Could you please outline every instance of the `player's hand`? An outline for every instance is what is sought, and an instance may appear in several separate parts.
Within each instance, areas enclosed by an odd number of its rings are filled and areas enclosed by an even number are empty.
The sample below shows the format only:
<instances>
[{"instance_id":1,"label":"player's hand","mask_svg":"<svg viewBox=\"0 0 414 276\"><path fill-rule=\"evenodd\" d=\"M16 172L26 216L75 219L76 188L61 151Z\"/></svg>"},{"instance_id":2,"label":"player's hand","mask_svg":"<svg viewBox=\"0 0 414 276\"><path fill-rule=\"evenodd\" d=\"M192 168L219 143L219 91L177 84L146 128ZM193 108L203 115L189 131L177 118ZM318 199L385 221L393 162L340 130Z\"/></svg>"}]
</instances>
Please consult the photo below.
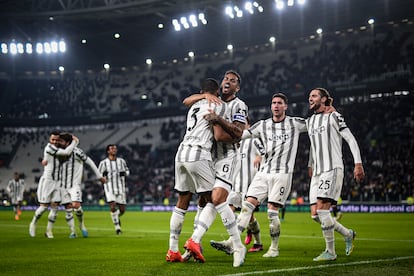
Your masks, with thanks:
<instances>
[{"instance_id":1,"label":"player's hand","mask_svg":"<svg viewBox=\"0 0 414 276\"><path fill-rule=\"evenodd\" d=\"M262 157L259 155L257 155L253 162L254 168L259 169L261 163Z\"/></svg>"},{"instance_id":2,"label":"player's hand","mask_svg":"<svg viewBox=\"0 0 414 276\"><path fill-rule=\"evenodd\" d=\"M48 161L43 159L41 162L42 165L45 166L48 164Z\"/></svg>"},{"instance_id":3,"label":"player's hand","mask_svg":"<svg viewBox=\"0 0 414 276\"><path fill-rule=\"evenodd\" d=\"M216 96L208 93L204 93L204 96L205 98L209 103L210 104L214 103L215 104L219 105L223 102Z\"/></svg>"},{"instance_id":4,"label":"player's hand","mask_svg":"<svg viewBox=\"0 0 414 276\"><path fill-rule=\"evenodd\" d=\"M219 117L213 110L209 109L209 114L204 115L204 119L208 121L208 122L213 124L218 122L218 117Z\"/></svg>"},{"instance_id":5,"label":"player's hand","mask_svg":"<svg viewBox=\"0 0 414 276\"><path fill-rule=\"evenodd\" d=\"M102 178L99 178L99 181L102 183L100 184L105 184L107 181L108 180L104 177L100 177Z\"/></svg>"},{"instance_id":6,"label":"player's hand","mask_svg":"<svg viewBox=\"0 0 414 276\"><path fill-rule=\"evenodd\" d=\"M361 182L364 179L365 175L363 167L361 163L357 163L356 165L355 163L354 172L354 177L357 182Z\"/></svg>"}]
</instances>

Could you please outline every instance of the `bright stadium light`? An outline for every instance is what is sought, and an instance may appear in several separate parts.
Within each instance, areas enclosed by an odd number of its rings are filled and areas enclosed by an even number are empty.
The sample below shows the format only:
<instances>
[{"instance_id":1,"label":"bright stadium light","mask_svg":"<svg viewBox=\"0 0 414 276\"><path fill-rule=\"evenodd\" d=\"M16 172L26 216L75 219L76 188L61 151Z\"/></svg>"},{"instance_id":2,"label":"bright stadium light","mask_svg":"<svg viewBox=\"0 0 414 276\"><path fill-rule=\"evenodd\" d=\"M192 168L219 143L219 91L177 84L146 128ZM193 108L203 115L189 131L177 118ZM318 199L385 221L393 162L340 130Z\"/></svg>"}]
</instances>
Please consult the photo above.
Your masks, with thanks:
<instances>
[{"instance_id":1,"label":"bright stadium light","mask_svg":"<svg viewBox=\"0 0 414 276\"><path fill-rule=\"evenodd\" d=\"M110 65L107 63L106 63L103 65L104 69L109 70L110 69Z\"/></svg>"},{"instance_id":2,"label":"bright stadium light","mask_svg":"<svg viewBox=\"0 0 414 276\"><path fill-rule=\"evenodd\" d=\"M284 9L285 5L285 3L283 1L279 0L275 0L276 7L279 11L280 10Z\"/></svg>"},{"instance_id":3,"label":"bright stadium light","mask_svg":"<svg viewBox=\"0 0 414 276\"><path fill-rule=\"evenodd\" d=\"M2 43L1 46L1 50L3 54L7 54L8 52L8 48L6 43Z\"/></svg>"},{"instance_id":4,"label":"bright stadium light","mask_svg":"<svg viewBox=\"0 0 414 276\"><path fill-rule=\"evenodd\" d=\"M16 43L12 42L11 44L10 42L9 49L10 47L10 52L12 55L16 55L17 53L17 47Z\"/></svg>"},{"instance_id":5,"label":"bright stadium light","mask_svg":"<svg viewBox=\"0 0 414 276\"><path fill-rule=\"evenodd\" d=\"M24 47L22 43L17 43L17 51L19 54L23 54L24 52Z\"/></svg>"},{"instance_id":6,"label":"bright stadium light","mask_svg":"<svg viewBox=\"0 0 414 276\"><path fill-rule=\"evenodd\" d=\"M227 47L227 48L229 51L233 50L233 45L232 44L228 44Z\"/></svg>"},{"instance_id":7,"label":"bright stadium light","mask_svg":"<svg viewBox=\"0 0 414 276\"><path fill-rule=\"evenodd\" d=\"M225 10L225 14L229 16L229 17L233 19L234 17L234 15L232 7L228 6L226 6Z\"/></svg>"},{"instance_id":8,"label":"bright stadium light","mask_svg":"<svg viewBox=\"0 0 414 276\"><path fill-rule=\"evenodd\" d=\"M39 42L37 43L36 44L36 53L41 54L43 53L43 44Z\"/></svg>"},{"instance_id":9,"label":"bright stadium light","mask_svg":"<svg viewBox=\"0 0 414 276\"><path fill-rule=\"evenodd\" d=\"M66 52L66 43L64 41L60 41L59 44L59 51L62 53Z\"/></svg>"},{"instance_id":10,"label":"bright stadium light","mask_svg":"<svg viewBox=\"0 0 414 276\"><path fill-rule=\"evenodd\" d=\"M115 39L119 39L120 38L120 34L119 33L115 33L114 36Z\"/></svg>"},{"instance_id":11,"label":"bright stadium light","mask_svg":"<svg viewBox=\"0 0 414 276\"><path fill-rule=\"evenodd\" d=\"M153 64L152 63L152 60L149 58L146 59L146 64L149 65Z\"/></svg>"},{"instance_id":12,"label":"bright stadium light","mask_svg":"<svg viewBox=\"0 0 414 276\"><path fill-rule=\"evenodd\" d=\"M59 66L58 69L59 71L63 73L65 69L63 66Z\"/></svg>"},{"instance_id":13,"label":"bright stadium light","mask_svg":"<svg viewBox=\"0 0 414 276\"><path fill-rule=\"evenodd\" d=\"M304 5L306 2L306 0L297 0L297 3L300 5Z\"/></svg>"},{"instance_id":14,"label":"bright stadium light","mask_svg":"<svg viewBox=\"0 0 414 276\"><path fill-rule=\"evenodd\" d=\"M274 43L275 43L276 39L274 36L272 36L269 38L269 42Z\"/></svg>"},{"instance_id":15,"label":"bright stadium light","mask_svg":"<svg viewBox=\"0 0 414 276\"><path fill-rule=\"evenodd\" d=\"M193 51L189 51L188 54L189 57L194 57L195 55Z\"/></svg>"},{"instance_id":16,"label":"bright stadium light","mask_svg":"<svg viewBox=\"0 0 414 276\"><path fill-rule=\"evenodd\" d=\"M58 43L56 41L52 41L50 44L51 46L51 50L53 53L57 53L58 51Z\"/></svg>"},{"instance_id":17,"label":"bright stadium light","mask_svg":"<svg viewBox=\"0 0 414 276\"><path fill-rule=\"evenodd\" d=\"M51 52L51 47L49 42L45 42L43 45L44 51L46 54L50 54Z\"/></svg>"},{"instance_id":18,"label":"bright stadium light","mask_svg":"<svg viewBox=\"0 0 414 276\"><path fill-rule=\"evenodd\" d=\"M368 20L368 24L373 25L375 22L376 21L372 18L371 18Z\"/></svg>"},{"instance_id":19,"label":"bright stadium light","mask_svg":"<svg viewBox=\"0 0 414 276\"><path fill-rule=\"evenodd\" d=\"M32 54L33 52L33 47L31 43L26 43L26 53L28 54Z\"/></svg>"},{"instance_id":20,"label":"bright stadium light","mask_svg":"<svg viewBox=\"0 0 414 276\"><path fill-rule=\"evenodd\" d=\"M320 35L321 34L323 33L323 29L322 28L318 28L316 31L316 33Z\"/></svg>"}]
</instances>

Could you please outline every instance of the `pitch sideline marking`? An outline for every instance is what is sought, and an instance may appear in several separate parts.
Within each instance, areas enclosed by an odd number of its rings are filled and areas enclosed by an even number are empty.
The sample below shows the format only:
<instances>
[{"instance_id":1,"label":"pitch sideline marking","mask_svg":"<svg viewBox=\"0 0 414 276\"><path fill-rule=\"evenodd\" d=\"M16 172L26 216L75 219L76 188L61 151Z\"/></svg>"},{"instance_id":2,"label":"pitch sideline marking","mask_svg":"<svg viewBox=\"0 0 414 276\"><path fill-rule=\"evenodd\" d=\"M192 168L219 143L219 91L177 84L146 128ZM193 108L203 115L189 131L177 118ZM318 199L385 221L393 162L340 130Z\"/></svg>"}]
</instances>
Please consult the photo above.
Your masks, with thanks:
<instances>
[{"instance_id":1,"label":"pitch sideline marking","mask_svg":"<svg viewBox=\"0 0 414 276\"><path fill-rule=\"evenodd\" d=\"M331 264L312 266L308 266L292 268L280 269L276 269L260 271L245 272L233 274L229 274L221 275L222 276L242 276L246 275L263 274L278 273L285 272L300 271L316 269L325 268L335 267L346 266L359 265L366 264L370 264L382 262L399 261L399 260L414 259L414 256L408 256L404 257L399 257L387 259L383 259L368 261L362 261L347 263L335 264Z\"/></svg>"}]
</instances>

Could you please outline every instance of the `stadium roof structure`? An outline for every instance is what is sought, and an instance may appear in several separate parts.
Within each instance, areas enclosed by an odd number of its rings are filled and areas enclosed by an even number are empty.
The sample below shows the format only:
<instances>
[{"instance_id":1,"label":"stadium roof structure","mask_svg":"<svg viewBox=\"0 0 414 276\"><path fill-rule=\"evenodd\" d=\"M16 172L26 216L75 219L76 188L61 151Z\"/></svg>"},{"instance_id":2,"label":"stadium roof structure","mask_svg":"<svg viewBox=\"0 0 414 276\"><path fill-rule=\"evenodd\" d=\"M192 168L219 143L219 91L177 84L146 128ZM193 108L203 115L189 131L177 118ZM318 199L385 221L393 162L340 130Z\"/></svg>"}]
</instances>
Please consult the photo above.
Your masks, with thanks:
<instances>
[{"instance_id":1,"label":"stadium roof structure","mask_svg":"<svg viewBox=\"0 0 414 276\"><path fill-rule=\"evenodd\" d=\"M283 10L275 10L275 0L255 0L264 8L263 12L232 19L224 14L225 5L237 5L242 8L246 1L200 0L196 1L188 0L60 0L0 0L0 43L9 43L13 41L25 43L30 42L53 40L65 40L67 51L63 54L45 56L0 54L0 72L11 72L29 70L52 70L61 65L70 70L102 67L105 62L114 66L121 66L145 63L145 58L151 58L155 61L186 57L189 51L195 52L195 59L198 54L224 50L230 42L235 48L249 46L267 42L270 36L276 36L276 41L314 34L317 28L321 28L327 33L367 24L369 17L383 24L392 21L400 21L405 18L412 19L414 12L414 2L402 0L308 0L304 6L287 7ZM176 32L172 27L171 20L199 12L204 13L209 24ZM115 33L121 36L117 39L113 37ZM165 26L161 29L157 26L161 23Z\"/></svg>"}]
</instances>

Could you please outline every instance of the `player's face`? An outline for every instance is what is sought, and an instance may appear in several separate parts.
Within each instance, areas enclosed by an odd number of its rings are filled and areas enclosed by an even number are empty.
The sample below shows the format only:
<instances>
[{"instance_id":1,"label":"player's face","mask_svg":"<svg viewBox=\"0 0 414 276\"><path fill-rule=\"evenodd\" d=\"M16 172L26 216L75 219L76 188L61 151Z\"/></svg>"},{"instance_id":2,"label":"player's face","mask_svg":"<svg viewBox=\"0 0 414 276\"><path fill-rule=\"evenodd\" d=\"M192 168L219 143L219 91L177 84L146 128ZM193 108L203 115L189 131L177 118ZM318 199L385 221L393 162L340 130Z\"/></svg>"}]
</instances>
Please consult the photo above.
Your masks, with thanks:
<instances>
[{"instance_id":1,"label":"player's face","mask_svg":"<svg viewBox=\"0 0 414 276\"><path fill-rule=\"evenodd\" d=\"M110 146L108 150L108 155L113 155L114 157L117 153L117 146Z\"/></svg>"},{"instance_id":2,"label":"player's face","mask_svg":"<svg viewBox=\"0 0 414 276\"><path fill-rule=\"evenodd\" d=\"M59 135L54 135L52 134L49 139L49 143L57 147L59 147Z\"/></svg>"},{"instance_id":3,"label":"player's face","mask_svg":"<svg viewBox=\"0 0 414 276\"><path fill-rule=\"evenodd\" d=\"M232 95L236 93L240 90L239 81L238 83L238 78L235 74L231 73L229 73L225 75L221 83L222 94L225 95Z\"/></svg>"},{"instance_id":4,"label":"player's face","mask_svg":"<svg viewBox=\"0 0 414 276\"><path fill-rule=\"evenodd\" d=\"M321 96L319 90L312 90L309 95L309 109L316 111L321 108L322 102Z\"/></svg>"},{"instance_id":5,"label":"player's face","mask_svg":"<svg viewBox=\"0 0 414 276\"><path fill-rule=\"evenodd\" d=\"M287 109L287 105L283 99L279 97L274 97L272 100L271 106L271 110L274 117L279 118L285 116L285 113Z\"/></svg>"},{"instance_id":6,"label":"player's face","mask_svg":"<svg viewBox=\"0 0 414 276\"><path fill-rule=\"evenodd\" d=\"M58 143L58 147L62 148L66 148L68 144L66 141L61 138L59 138Z\"/></svg>"}]
</instances>

